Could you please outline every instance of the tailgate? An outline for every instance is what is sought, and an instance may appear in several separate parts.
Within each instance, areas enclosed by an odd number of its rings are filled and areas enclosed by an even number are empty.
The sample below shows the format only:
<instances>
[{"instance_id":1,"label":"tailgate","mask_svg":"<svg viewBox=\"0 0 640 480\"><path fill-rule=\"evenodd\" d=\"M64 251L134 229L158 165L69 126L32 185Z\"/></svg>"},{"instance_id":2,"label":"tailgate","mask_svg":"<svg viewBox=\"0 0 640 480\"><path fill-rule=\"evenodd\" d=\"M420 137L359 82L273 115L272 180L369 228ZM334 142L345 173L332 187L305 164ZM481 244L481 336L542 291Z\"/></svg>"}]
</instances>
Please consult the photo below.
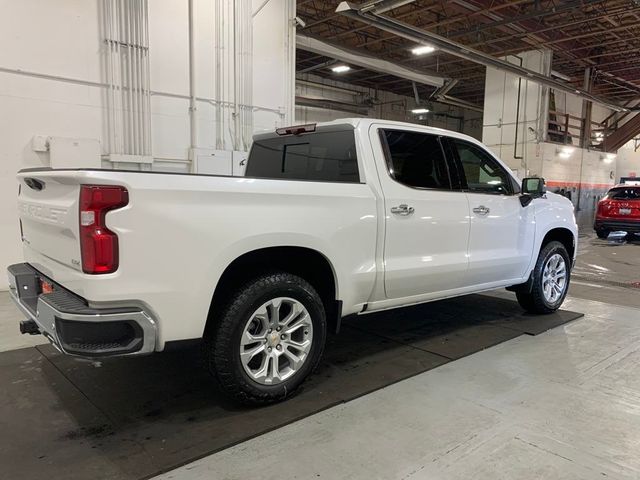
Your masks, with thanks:
<instances>
[{"instance_id":1,"label":"tailgate","mask_svg":"<svg viewBox=\"0 0 640 480\"><path fill-rule=\"evenodd\" d=\"M20 183L20 190L18 198L19 215L21 223L23 241L27 247L42 255L76 270L81 270L81 257L79 237L79 218L78 210L80 185L72 172L65 172L56 173L22 172L17 176Z\"/></svg>"}]
</instances>

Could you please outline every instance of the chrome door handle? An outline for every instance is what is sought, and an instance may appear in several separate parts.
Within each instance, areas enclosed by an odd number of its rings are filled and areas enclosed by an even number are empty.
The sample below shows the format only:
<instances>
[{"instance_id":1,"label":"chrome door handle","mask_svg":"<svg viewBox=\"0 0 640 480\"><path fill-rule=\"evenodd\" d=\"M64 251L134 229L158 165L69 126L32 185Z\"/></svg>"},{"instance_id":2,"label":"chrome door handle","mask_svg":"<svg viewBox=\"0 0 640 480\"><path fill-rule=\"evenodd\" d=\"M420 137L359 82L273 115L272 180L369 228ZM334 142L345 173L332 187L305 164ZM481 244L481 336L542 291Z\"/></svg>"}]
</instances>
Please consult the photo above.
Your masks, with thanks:
<instances>
[{"instance_id":1,"label":"chrome door handle","mask_svg":"<svg viewBox=\"0 0 640 480\"><path fill-rule=\"evenodd\" d=\"M414 207L411 207L406 204L401 204L401 205L394 207L391 208L391 213L400 215L405 216L407 216L413 213L414 213Z\"/></svg>"},{"instance_id":2,"label":"chrome door handle","mask_svg":"<svg viewBox=\"0 0 640 480\"><path fill-rule=\"evenodd\" d=\"M473 208L473 212L479 215L483 215L481 216L487 215L490 211L491 210L483 205L480 206L475 208Z\"/></svg>"}]
</instances>

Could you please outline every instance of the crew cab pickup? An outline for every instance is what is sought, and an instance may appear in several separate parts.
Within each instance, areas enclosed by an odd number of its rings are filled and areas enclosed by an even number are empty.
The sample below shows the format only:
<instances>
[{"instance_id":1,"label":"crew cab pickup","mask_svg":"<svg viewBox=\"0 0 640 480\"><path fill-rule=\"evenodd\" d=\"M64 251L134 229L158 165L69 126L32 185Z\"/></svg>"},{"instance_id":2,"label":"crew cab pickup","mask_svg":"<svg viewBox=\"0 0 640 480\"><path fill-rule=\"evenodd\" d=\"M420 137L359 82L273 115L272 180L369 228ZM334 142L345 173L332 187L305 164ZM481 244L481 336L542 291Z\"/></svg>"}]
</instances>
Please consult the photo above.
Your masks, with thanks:
<instances>
[{"instance_id":1,"label":"crew cab pickup","mask_svg":"<svg viewBox=\"0 0 640 480\"><path fill-rule=\"evenodd\" d=\"M370 119L347 119L328 123L291 127L255 136L243 177L85 169L69 170L33 169L19 172L19 209L25 262L8 267L11 294L28 319L21 323L22 332L43 334L63 353L89 358L147 354L187 340L201 340L208 369L223 390L242 402L256 404L278 401L293 393L319 363L328 331L338 331L341 318L505 287L515 291L523 309L542 314L558 310L566 295L577 246L577 231L572 204L564 197L546 192L542 178L519 179L479 141L459 133L417 125Z\"/></svg>"}]
</instances>

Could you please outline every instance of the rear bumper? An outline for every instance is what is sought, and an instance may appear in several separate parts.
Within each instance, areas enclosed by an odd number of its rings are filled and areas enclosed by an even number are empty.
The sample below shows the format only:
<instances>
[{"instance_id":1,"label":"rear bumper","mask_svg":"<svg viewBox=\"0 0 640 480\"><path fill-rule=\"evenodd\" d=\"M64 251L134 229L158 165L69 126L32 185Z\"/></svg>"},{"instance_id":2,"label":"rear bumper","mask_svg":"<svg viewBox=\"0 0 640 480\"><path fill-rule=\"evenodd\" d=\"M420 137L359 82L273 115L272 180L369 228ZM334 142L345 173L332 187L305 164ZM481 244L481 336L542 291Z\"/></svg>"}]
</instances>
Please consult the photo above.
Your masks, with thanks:
<instances>
[{"instance_id":1,"label":"rear bumper","mask_svg":"<svg viewBox=\"0 0 640 480\"><path fill-rule=\"evenodd\" d=\"M67 354L89 358L112 356L136 355L154 352L157 336L156 325L151 316L140 307L116 307L94 308L89 306L85 300L47 278L27 263L8 266L9 287L10 295L23 314L37 325L37 329L60 351ZM53 293L42 294L40 290L40 282L42 278L53 285Z\"/></svg>"},{"instance_id":2,"label":"rear bumper","mask_svg":"<svg viewBox=\"0 0 640 480\"><path fill-rule=\"evenodd\" d=\"M599 219L596 219L594 225L594 229L597 230L625 231L629 233L640 233L640 219L634 221L632 220Z\"/></svg>"}]
</instances>

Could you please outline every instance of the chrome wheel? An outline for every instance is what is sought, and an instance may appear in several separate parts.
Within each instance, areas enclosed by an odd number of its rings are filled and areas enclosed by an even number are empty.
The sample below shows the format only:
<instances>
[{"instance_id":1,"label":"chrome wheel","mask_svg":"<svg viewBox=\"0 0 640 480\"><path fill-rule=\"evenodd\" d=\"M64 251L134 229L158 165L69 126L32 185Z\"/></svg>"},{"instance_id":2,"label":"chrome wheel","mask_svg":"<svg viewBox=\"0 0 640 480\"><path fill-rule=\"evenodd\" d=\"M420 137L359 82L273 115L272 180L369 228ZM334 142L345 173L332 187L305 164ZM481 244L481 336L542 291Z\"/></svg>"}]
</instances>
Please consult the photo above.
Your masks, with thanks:
<instances>
[{"instance_id":1,"label":"chrome wheel","mask_svg":"<svg viewBox=\"0 0 640 480\"><path fill-rule=\"evenodd\" d=\"M542 279L542 287L544 296L547 302L553 304L557 302L563 295L567 285L567 272L566 263L562 255L556 253L548 259L544 267Z\"/></svg>"},{"instance_id":2,"label":"chrome wheel","mask_svg":"<svg viewBox=\"0 0 640 480\"><path fill-rule=\"evenodd\" d=\"M313 327L310 315L302 303L292 298L284 297L278 297L263 304L251 315L244 328L240 343L240 359L245 372L256 382L263 385L273 385L285 381L297 372L302 366L307 358L312 345L313 333Z\"/></svg>"}]
</instances>

